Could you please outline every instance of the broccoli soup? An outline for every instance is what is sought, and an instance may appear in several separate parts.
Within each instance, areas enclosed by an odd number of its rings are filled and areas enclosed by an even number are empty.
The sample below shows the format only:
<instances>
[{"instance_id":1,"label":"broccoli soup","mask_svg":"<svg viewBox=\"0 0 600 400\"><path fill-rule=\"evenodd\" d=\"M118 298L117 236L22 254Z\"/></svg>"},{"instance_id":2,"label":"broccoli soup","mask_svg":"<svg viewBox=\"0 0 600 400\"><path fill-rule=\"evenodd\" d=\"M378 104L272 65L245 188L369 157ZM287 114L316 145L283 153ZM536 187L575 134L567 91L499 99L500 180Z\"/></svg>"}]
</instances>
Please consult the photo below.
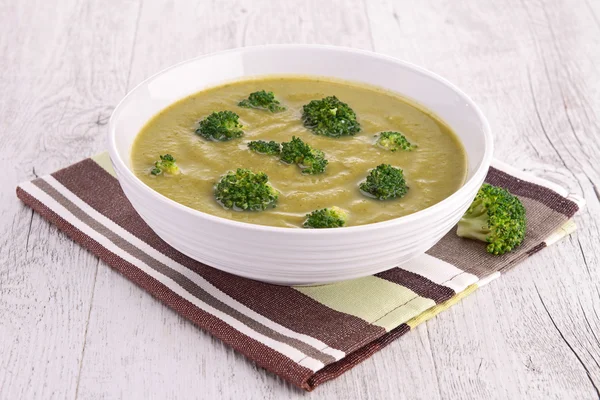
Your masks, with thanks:
<instances>
[{"instance_id":1,"label":"broccoli soup","mask_svg":"<svg viewBox=\"0 0 600 400\"><path fill-rule=\"evenodd\" d=\"M395 94L378 88L341 81L301 76L274 76L231 83L208 89L185 98L163 110L143 127L132 148L132 169L139 179L162 195L191 208L220 217L255 224L295 228L323 228L361 225L389 220L422 210L448 197L462 185L466 176L466 156L460 141L445 123L419 106Z\"/></svg>"}]
</instances>

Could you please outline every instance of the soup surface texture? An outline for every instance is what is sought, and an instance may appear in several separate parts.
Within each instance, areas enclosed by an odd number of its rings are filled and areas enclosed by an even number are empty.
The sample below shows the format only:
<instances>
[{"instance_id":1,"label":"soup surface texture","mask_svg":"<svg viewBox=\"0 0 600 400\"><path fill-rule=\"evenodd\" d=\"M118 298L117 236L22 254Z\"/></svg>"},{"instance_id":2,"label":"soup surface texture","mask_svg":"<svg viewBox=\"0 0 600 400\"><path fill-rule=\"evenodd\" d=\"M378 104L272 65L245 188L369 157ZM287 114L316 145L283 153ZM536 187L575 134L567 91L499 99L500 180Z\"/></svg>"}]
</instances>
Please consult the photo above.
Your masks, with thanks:
<instances>
[{"instance_id":1,"label":"soup surface texture","mask_svg":"<svg viewBox=\"0 0 600 400\"><path fill-rule=\"evenodd\" d=\"M347 227L394 219L427 208L452 194L463 184L466 174L466 157L463 147L453 132L440 120L404 98L378 88L340 81L300 76L274 76L235 82L205 90L183 99L163 110L146 124L137 137L132 150L132 168L137 177L153 189L179 203L212 215L249 223L285 227L301 227L307 213L317 209L336 206L348 211ZM278 206L262 211L237 211L224 209L214 198L214 186L224 174L238 168L246 168L255 172L264 171L269 177L269 182L279 193ZM315 135L302 124L302 106L313 100L334 95L353 108L361 125L361 131L354 136L335 138ZM313 147L322 150L329 162L323 174L303 175L299 166L282 163L278 157L255 153L248 149L247 143L252 140L287 142L297 136ZM359 186L371 169L384 162L403 170L409 189L405 197L383 201L367 197L360 192ZM231 110L238 114L244 130L244 137L224 142L209 141L194 133L199 121L213 112ZM278 113L239 107L237 103L258 90L272 91L287 109ZM417 148L411 151L389 151L375 145L378 133L384 131L401 131ZM181 174L153 176L150 172L155 161L163 154L173 154L180 169Z\"/></svg>"}]
</instances>

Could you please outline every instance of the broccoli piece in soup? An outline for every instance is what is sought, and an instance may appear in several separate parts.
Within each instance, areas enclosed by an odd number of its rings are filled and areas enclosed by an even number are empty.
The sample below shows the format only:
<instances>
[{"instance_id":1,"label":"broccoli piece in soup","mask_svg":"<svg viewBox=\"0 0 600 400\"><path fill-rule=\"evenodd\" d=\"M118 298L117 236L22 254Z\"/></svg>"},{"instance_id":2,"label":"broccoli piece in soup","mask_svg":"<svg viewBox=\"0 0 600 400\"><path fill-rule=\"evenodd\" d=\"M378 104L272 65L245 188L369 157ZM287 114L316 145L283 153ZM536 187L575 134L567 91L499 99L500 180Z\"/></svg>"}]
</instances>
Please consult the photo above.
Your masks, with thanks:
<instances>
[{"instance_id":1,"label":"broccoli piece in soup","mask_svg":"<svg viewBox=\"0 0 600 400\"><path fill-rule=\"evenodd\" d=\"M361 183L359 187L362 192L369 197L373 197L379 200L384 200L402 197L406 194L409 189L407 185L403 174L403 170L392 166L388 164L381 164L370 171L365 181Z\"/></svg>"},{"instance_id":2,"label":"broccoli piece in soup","mask_svg":"<svg viewBox=\"0 0 600 400\"><path fill-rule=\"evenodd\" d=\"M520 200L505 189L487 184L483 184L469 208L458 223L457 236L483 241L487 243L487 252L496 255L501 255L511 251L522 243L525 237L526 229L526 211Z\"/></svg>"},{"instance_id":3,"label":"broccoli piece in soup","mask_svg":"<svg viewBox=\"0 0 600 400\"><path fill-rule=\"evenodd\" d=\"M394 152L401 149L402 150L411 151L417 147L417 146L410 143L402 133L393 131L386 131L380 133L376 143L381 148Z\"/></svg>"},{"instance_id":4,"label":"broccoli piece in soup","mask_svg":"<svg viewBox=\"0 0 600 400\"><path fill-rule=\"evenodd\" d=\"M312 130L314 134L332 137L353 136L361 130L360 125L356 118L356 114L349 105L340 101L336 96L331 96L318 100L314 100L303 106L302 120L305 127Z\"/></svg>"},{"instance_id":5,"label":"broccoli piece in soup","mask_svg":"<svg viewBox=\"0 0 600 400\"><path fill-rule=\"evenodd\" d=\"M303 225L304 228L336 228L345 226L348 215L346 211L335 206L333 207L316 210L306 215L306 219Z\"/></svg>"},{"instance_id":6,"label":"broccoli piece in soup","mask_svg":"<svg viewBox=\"0 0 600 400\"><path fill-rule=\"evenodd\" d=\"M278 155L281 151L281 144L274 141L269 141L269 142L261 140L256 141L252 141L248 143L249 149L253 151L261 154L274 155Z\"/></svg>"},{"instance_id":7,"label":"broccoli piece in soup","mask_svg":"<svg viewBox=\"0 0 600 400\"><path fill-rule=\"evenodd\" d=\"M262 211L275 206L278 199L278 192L269 184L268 177L264 172L253 173L251 170L238 168L235 172L230 172L222 177L215 187L214 194L216 199L224 208L239 211Z\"/></svg>"},{"instance_id":8,"label":"broccoli piece in soup","mask_svg":"<svg viewBox=\"0 0 600 400\"><path fill-rule=\"evenodd\" d=\"M269 92L262 90L260 91L251 93L248 98L239 102L238 106L246 108L250 108L266 110L271 111L269 112L274 113L286 110L286 107L281 104L274 96L273 92Z\"/></svg>"},{"instance_id":9,"label":"broccoli piece in soup","mask_svg":"<svg viewBox=\"0 0 600 400\"><path fill-rule=\"evenodd\" d=\"M173 175L179 174L179 167L177 166L175 158L171 154L159 155L160 160L155 162L154 166L150 172L151 174L156 176L161 175L164 173L168 174Z\"/></svg>"},{"instance_id":10,"label":"broccoli piece in soup","mask_svg":"<svg viewBox=\"0 0 600 400\"><path fill-rule=\"evenodd\" d=\"M220 111L218 112L214 112L200 122L198 128L196 129L196 133L208 140L217 141L228 141L243 136L242 125L239 121L239 116L235 113L231 111Z\"/></svg>"},{"instance_id":11,"label":"broccoli piece in soup","mask_svg":"<svg viewBox=\"0 0 600 400\"><path fill-rule=\"evenodd\" d=\"M297 164L302 170L302 174L318 174L323 172L328 163L323 152L321 150L315 149L301 140L301 139L294 136L290 142L282 143L281 156L282 161L289 164Z\"/></svg>"}]
</instances>

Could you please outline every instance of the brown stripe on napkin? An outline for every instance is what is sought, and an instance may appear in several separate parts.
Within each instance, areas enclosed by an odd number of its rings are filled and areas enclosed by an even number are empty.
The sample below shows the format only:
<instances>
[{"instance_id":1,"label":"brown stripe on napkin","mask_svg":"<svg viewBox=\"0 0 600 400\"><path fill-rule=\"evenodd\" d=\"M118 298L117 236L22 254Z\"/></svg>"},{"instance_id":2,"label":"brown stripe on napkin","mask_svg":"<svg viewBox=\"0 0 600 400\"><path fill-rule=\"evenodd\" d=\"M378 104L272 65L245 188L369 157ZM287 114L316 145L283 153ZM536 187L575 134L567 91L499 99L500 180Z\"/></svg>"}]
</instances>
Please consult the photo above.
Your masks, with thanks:
<instances>
[{"instance_id":1,"label":"brown stripe on napkin","mask_svg":"<svg viewBox=\"0 0 600 400\"><path fill-rule=\"evenodd\" d=\"M547 247L546 243L544 242L543 242L539 244L527 251L527 255L530 256L540 251L546 247Z\"/></svg>"},{"instance_id":2,"label":"brown stripe on napkin","mask_svg":"<svg viewBox=\"0 0 600 400\"><path fill-rule=\"evenodd\" d=\"M455 291L448 287L436 284L420 275L398 268L394 268L389 270L376 274L377 277L388 280L392 282L397 283L412 290L420 296L432 299L438 304L447 300L456 294Z\"/></svg>"},{"instance_id":3,"label":"brown stripe on napkin","mask_svg":"<svg viewBox=\"0 0 600 400\"><path fill-rule=\"evenodd\" d=\"M200 275L220 290L262 315L293 330L316 338L330 346L345 352L351 352L385 333L384 329L354 316L336 311L287 286L277 286L235 276L207 266L178 252L157 236L139 216L125 196L117 180L91 159L86 159L68 168L56 172L52 174L55 179L97 211L162 253ZM332 335L331 332L343 332L343 335L337 334ZM311 314L310 320L304 317Z\"/></svg>"}]
</instances>

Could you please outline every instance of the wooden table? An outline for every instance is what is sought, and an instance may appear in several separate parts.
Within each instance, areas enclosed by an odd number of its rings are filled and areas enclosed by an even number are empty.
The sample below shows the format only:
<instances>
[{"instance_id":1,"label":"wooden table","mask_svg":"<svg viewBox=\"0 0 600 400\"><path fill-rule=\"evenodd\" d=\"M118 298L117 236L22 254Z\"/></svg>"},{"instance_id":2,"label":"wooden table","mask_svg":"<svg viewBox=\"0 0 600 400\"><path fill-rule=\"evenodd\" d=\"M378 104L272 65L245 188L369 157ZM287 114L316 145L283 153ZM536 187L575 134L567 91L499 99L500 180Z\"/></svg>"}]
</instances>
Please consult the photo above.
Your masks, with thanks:
<instances>
[{"instance_id":1,"label":"wooden table","mask_svg":"<svg viewBox=\"0 0 600 400\"><path fill-rule=\"evenodd\" d=\"M600 386L600 69L600 0L426 0L416 1L356 0L232 1L118 0L0 1L0 162L0 399L108 399L235 398L276 399L309 397L249 362L174 313L92 256L20 203L13 192L18 183L50 172L105 149L106 122L118 101L137 83L167 66L198 55L228 48L269 43L323 43L368 49L414 62L448 78L471 95L487 114L496 136L496 157L561 184L587 199L588 207L577 215L578 233L531 258L511 272L396 342L338 379L317 389L310 398L381 398L597 399Z\"/></svg>"}]
</instances>

